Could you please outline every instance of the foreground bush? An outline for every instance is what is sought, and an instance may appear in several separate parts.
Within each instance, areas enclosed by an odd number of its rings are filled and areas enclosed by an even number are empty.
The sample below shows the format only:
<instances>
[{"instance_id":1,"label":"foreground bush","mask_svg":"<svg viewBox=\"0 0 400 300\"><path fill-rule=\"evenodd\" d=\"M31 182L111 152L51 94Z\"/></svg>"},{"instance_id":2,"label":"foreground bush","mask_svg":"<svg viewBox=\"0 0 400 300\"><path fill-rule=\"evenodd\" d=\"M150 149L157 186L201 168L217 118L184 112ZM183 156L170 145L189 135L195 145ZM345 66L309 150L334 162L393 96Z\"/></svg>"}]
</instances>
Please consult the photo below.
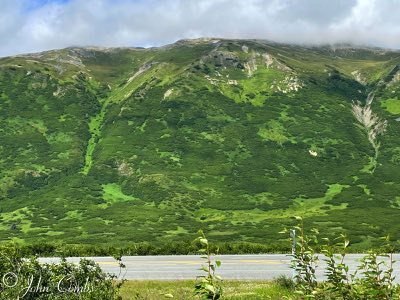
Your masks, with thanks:
<instances>
[{"instance_id":1,"label":"foreground bush","mask_svg":"<svg viewBox=\"0 0 400 300\"><path fill-rule=\"evenodd\" d=\"M0 257L0 299L73 299L82 299L111 300L122 299L118 295L122 282L116 283L115 280L117 277L103 273L99 266L92 261L82 259L78 265L68 262L63 258L59 264L41 264L35 257L25 258L21 257L21 251L16 247L8 247L1 250Z\"/></svg>"},{"instance_id":2,"label":"foreground bush","mask_svg":"<svg viewBox=\"0 0 400 300\"><path fill-rule=\"evenodd\" d=\"M394 250L387 237L381 249L369 251L361 260L359 265L355 270L351 272L349 267L345 262L349 242L345 236L341 236L333 241L326 238L320 238L318 230L312 229L310 234L305 234L304 225L302 218L296 217L298 221L298 225L293 228L299 233L292 256L292 267L295 272L295 294L301 299L341 299L345 300L400 299L400 286L394 282L393 267L394 264L393 255ZM325 271L326 280L319 284L316 279L316 271L320 257L316 254L321 251L324 256L322 259L327 264Z\"/></svg>"},{"instance_id":3,"label":"foreground bush","mask_svg":"<svg viewBox=\"0 0 400 300\"><path fill-rule=\"evenodd\" d=\"M205 235L203 231L199 231L199 236L196 240L204 247L198 251L202 254L202 258L204 261L204 263L199 270L203 271L204 275L198 276L195 286L195 295L199 296L201 300L202 299L210 299L215 300L220 299L223 293L221 282L222 282L222 278L218 275L215 274L216 269L221 266L221 262L217 259L214 263L211 258L217 254L211 252L210 244Z\"/></svg>"}]
</instances>

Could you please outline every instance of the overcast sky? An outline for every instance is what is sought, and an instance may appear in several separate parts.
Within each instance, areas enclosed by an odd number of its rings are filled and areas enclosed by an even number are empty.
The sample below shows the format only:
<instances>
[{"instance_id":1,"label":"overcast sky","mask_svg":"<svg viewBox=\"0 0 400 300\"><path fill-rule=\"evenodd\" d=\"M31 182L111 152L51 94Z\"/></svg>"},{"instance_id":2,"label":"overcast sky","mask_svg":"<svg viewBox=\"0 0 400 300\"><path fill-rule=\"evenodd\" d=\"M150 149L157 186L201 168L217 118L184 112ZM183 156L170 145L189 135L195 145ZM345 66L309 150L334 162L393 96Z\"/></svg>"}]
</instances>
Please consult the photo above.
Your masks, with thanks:
<instances>
[{"instance_id":1,"label":"overcast sky","mask_svg":"<svg viewBox=\"0 0 400 300\"><path fill-rule=\"evenodd\" d=\"M209 37L242 38L261 38L280 42L309 43L315 44L344 42L393 48L400 48L400 0L0 0L0 56L74 46L158 46L184 38Z\"/></svg>"}]
</instances>

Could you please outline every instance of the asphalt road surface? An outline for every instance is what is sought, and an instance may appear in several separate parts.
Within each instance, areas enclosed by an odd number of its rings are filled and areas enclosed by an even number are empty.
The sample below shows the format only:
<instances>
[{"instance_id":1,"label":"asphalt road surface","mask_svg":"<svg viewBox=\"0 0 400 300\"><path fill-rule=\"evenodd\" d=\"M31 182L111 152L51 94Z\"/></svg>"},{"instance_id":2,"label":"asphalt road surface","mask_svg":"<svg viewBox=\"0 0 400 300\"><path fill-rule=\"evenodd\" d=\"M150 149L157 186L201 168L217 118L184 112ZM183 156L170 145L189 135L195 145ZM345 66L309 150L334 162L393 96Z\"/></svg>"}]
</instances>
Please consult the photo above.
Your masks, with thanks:
<instances>
[{"instance_id":1,"label":"asphalt road surface","mask_svg":"<svg viewBox=\"0 0 400 300\"><path fill-rule=\"evenodd\" d=\"M171 280L194 279L203 272L199 270L202 263L200 256L194 255L180 255L178 256L126 256L121 259L126 266L120 275L120 269L117 262L111 257L92 257L88 258L98 263L104 272L115 274L130 280ZM216 257L222 264L216 273L224 279L259 280L266 280L275 278L281 275L292 276L292 271L290 267L291 262L291 258L284 254L269 254L265 255L220 255ZM345 261L349 266L351 271L356 269L359 264L359 260L364 255L352 254L347 256ZM323 262L320 262L317 271L317 280L324 280ZM396 281L400 283L400 263L395 263L395 268ZM59 261L59 258L40 258L40 262L50 263ZM78 262L82 258L76 257L66 259L71 262ZM400 254L395 254L394 259L400 261Z\"/></svg>"}]
</instances>

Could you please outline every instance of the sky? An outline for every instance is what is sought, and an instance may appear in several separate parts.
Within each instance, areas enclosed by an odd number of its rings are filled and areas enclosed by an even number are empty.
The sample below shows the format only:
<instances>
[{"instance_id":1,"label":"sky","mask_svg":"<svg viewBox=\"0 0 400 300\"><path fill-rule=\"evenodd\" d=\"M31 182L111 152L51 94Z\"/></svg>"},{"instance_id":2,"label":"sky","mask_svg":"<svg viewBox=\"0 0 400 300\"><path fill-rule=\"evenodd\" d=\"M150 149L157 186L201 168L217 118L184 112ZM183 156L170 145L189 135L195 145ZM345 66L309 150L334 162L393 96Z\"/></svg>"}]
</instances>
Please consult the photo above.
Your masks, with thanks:
<instances>
[{"instance_id":1,"label":"sky","mask_svg":"<svg viewBox=\"0 0 400 300\"><path fill-rule=\"evenodd\" d=\"M350 43L361 45L400 49L400 0L0 0L0 56L4 56L76 46L131 47L139 46L143 47L158 46L174 42L179 39L205 37L230 38L256 38L280 42L304 44Z\"/></svg>"}]
</instances>

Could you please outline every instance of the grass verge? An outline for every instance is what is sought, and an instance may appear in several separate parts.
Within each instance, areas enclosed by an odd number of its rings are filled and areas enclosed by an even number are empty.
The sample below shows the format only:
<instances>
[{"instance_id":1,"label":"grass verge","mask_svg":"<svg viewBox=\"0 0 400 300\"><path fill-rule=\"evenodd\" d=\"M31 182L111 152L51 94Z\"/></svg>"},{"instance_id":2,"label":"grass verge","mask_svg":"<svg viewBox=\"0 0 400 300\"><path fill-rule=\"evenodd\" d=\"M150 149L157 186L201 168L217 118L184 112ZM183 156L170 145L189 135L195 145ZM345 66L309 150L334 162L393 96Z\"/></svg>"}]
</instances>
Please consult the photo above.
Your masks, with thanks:
<instances>
[{"instance_id":1,"label":"grass verge","mask_svg":"<svg viewBox=\"0 0 400 300\"><path fill-rule=\"evenodd\" d=\"M123 286L120 293L123 300L140 299L152 300L167 299L164 294L172 294L174 299L186 300L187 299L199 299L194 294L194 280L181 280L179 281L127 281ZM283 296L289 296L293 295L290 290L272 281L241 281L231 280L222 282L224 292L223 299L247 300L270 299L282 299Z\"/></svg>"}]
</instances>

